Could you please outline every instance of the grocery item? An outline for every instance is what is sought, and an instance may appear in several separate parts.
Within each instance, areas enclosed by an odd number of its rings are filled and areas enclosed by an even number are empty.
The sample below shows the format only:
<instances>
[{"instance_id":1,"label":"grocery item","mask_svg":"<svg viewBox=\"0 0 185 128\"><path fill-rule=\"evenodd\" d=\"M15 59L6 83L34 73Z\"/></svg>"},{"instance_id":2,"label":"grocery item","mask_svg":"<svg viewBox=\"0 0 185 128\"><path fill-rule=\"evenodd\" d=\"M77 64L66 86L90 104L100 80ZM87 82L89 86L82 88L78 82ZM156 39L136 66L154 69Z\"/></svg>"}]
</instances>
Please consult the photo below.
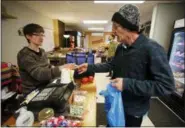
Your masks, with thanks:
<instances>
[{"instance_id":1,"label":"grocery item","mask_svg":"<svg viewBox=\"0 0 185 128\"><path fill-rule=\"evenodd\" d=\"M83 107L84 101L85 103L87 91L77 91L77 90L73 92L73 104L78 105L82 105Z\"/></svg>"},{"instance_id":2,"label":"grocery item","mask_svg":"<svg viewBox=\"0 0 185 128\"><path fill-rule=\"evenodd\" d=\"M25 107L24 107L20 108L20 109L16 111L16 113L20 113L16 121L16 127L25 127L32 126L34 121L34 116L32 112L31 111L27 111L27 108Z\"/></svg>"},{"instance_id":3,"label":"grocery item","mask_svg":"<svg viewBox=\"0 0 185 128\"><path fill-rule=\"evenodd\" d=\"M85 77L81 79L82 84L87 84L88 82L88 77Z\"/></svg>"},{"instance_id":4,"label":"grocery item","mask_svg":"<svg viewBox=\"0 0 185 128\"><path fill-rule=\"evenodd\" d=\"M83 77L81 80L82 85L83 84L92 83L94 81L94 77L93 76L89 76L87 77Z\"/></svg>"},{"instance_id":5,"label":"grocery item","mask_svg":"<svg viewBox=\"0 0 185 128\"><path fill-rule=\"evenodd\" d=\"M45 108L43 109L39 112L38 117L39 121L46 120L54 116L54 110L51 108Z\"/></svg>"},{"instance_id":6,"label":"grocery item","mask_svg":"<svg viewBox=\"0 0 185 128\"><path fill-rule=\"evenodd\" d=\"M84 107L79 105L70 105L70 114L74 116L81 117L82 116L84 111Z\"/></svg>"},{"instance_id":7,"label":"grocery item","mask_svg":"<svg viewBox=\"0 0 185 128\"><path fill-rule=\"evenodd\" d=\"M53 117L47 120L39 122L41 123L39 124L43 127L78 127L82 126L82 121L80 120L75 119L65 118L64 116L61 116L57 117Z\"/></svg>"},{"instance_id":8,"label":"grocery item","mask_svg":"<svg viewBox=\"0 0 185 128\"><path fill-rule=\"evenodd\" d=\"M182 72L175 72L173 73L174 77L180 78L184 77L184 73Z\"/></svg>"},{"instance_id":9,"label":"grocery item","mask_svg":"<svg viewBox=\"0 0 185 128\"><path fill-rule=\"evenodd\" d=\"M93 82L94 78L93 76L89 76L89 78L88 76L89 82Z\"/></svg>"}]
</instances>

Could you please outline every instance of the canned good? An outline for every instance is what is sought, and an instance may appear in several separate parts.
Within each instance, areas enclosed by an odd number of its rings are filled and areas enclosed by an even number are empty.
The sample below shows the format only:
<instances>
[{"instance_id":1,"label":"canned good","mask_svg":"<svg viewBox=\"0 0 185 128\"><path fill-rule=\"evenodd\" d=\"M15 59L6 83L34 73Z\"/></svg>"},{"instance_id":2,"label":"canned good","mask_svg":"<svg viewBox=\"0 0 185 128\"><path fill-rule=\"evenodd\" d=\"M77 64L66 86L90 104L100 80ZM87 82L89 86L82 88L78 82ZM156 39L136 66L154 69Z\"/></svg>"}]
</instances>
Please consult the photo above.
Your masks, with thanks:
<instances>
[{"instance_id":1,"label":"canned good","mask_svg":"<svg viewBox=\"0 0 185 128\"><path fill-rule=\"evenodd\" d=\"M72 126L72 121L71 120L67 120L67 122L68 126Z\"/></svg>"},{"instance_id":2,"label":"canned good","mask_svg":"<svg viewBox=\"0 0 185 128\"><path fill-rule=\"evenodd\" d=\"M65 118L64 116L59 116L58 118L62 120L66 119Z\"/></svg>"},{"instance_id":3,"label":"canned good","mask_svg":"<svg viewBox=\"0 0 185 128\"><path fill-rule=\"evenodd\" d=\"M45 126L47 122L48 121L44 120L40 122L40 124L41 126Z\"/></svg>"},{"instance_id":4,"label":"canned good","mask_svg":"<svg viewBox=\"0 0 185 128\"><path fill-rule=\"evenodd\" d=\"M74 122L72 124L73 127L77 126L77 124L78 123Z\"/></svg>"},{"instance_id":5,"label":"canned good","mask_svg":"<svg viewBox=\"0 0 185 128\"><path fill-rule=\"evenodd\" d=\"M52 127L53 125L54 124L50 121L47 122L47 127Z\"/></svg>"},{"instance_id":6,"label":"canned good","mask_svg":"<svg viewBox=\"0 0 185 128\"><path fill-rule=\"evenodd\" d=\"M58 118L55 118L53 121L54 125L57 125L58 123Z\"/></svg>"},{"instance_id":7,"label":"canned good","mask_svg":"<svg viewBox=\"0 0 185 128\"><path fill-rule=\"evenodd\" d=\"M77 126L81 126L81 122L79 121L75 121L77 125Z\"/></svg>"},{"instance_id":8,"label":"canned good","mask_svg":"<svg viewBox=\"0 0 185 128\"><path fill-rule=\"evenodd\" d=\"M65 119L61 124L61 126L66 127L67 125L67 121Z\"/></svg>"}]
</instances>

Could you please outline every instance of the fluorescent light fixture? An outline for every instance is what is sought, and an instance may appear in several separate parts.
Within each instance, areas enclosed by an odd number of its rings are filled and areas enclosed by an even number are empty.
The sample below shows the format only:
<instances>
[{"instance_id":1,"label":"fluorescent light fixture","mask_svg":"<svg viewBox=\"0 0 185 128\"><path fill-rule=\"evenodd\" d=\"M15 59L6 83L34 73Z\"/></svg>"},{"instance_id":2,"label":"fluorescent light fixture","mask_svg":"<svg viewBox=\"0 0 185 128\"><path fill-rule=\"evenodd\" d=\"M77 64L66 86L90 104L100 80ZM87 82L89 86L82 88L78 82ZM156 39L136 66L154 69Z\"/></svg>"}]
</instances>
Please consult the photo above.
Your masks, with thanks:
<instances>
[{"instance_id":1,"label":"fluorescent light fixture","mask_svg":"<svg viewBox=\"0 0 185 128\"><path fill-rule=\"evenodd\" d=\"M64 38L69 38L71 36L69 35L64 35L63 34Z\"/></svg>"},{"instance_id":2,"label":"fluorescent light fixture","mask_svg":"<svg viewBox=\"0 0 185 128\"><path fill-rule=\"evenodd\" d=\"M88 28L88 30L100 31L104 30L104 28Z\"/></svg>"},{"instance_id":3,"label":"fluorescent light fixture","mask_svg":"<svg viewBox=\"0 0 185 128\"><path fill-rule=\"evenodd\" d=\"M126 3L134 3L132 4L136 3L140 4L146 2L144 1L97 1L95 0L94 3L100 3L100 4L104 3L109 4L113 4Z\"/></svg>"},{"instance_id":4,"label":"fluorescent light fixture","mask_svg":"<svg viewBox=\"0 0 185 128\"><path fill-rule=\"evenodd\" d=\"M105 34L103 33L92 33L91 36L103 36Z\"/></svg>"},{"instance_id":5,"label":"fluorescent light fixture","mask_svg":"<svg viewBox=\"0 0 185 128\"><path fill-rule=\"evenodd\" d=\"M106 20L84 20L83 23L86 24L105 24L109 22Z\"/></svg>"}]
</instances>

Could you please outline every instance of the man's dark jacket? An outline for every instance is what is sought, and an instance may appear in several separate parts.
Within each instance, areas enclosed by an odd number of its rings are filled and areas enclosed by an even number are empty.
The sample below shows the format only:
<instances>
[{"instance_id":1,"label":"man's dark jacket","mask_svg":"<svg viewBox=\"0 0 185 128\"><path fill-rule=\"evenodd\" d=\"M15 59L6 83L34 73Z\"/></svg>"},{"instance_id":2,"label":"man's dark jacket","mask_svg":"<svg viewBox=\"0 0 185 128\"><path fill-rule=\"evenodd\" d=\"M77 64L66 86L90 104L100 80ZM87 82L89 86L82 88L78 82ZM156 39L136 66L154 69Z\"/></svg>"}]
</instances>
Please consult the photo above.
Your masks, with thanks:
<instances>
[{"instance_id":1,"label":"man's dark jacket","mask_svg":"<svg viewBox=\"0 0 185 128\"><path fill-rule=\"evenodd\" d=\"M111 62L99 64L91 65L88 66L88 71L101 72L108 72L111 68L113 71L113 78L123 78L123 86L122 97L124 105L125 111L128 114L134 116L142 116L149 110L150 96L160 96L167 95L172 93L174 89L174 80L172 72L168 61L167 56L163 48L157 43L141 34L140 34L136 41L132 45L128 47L121 45L118 46L116 51L115 56Z\"/></svg>"}]
</instances>

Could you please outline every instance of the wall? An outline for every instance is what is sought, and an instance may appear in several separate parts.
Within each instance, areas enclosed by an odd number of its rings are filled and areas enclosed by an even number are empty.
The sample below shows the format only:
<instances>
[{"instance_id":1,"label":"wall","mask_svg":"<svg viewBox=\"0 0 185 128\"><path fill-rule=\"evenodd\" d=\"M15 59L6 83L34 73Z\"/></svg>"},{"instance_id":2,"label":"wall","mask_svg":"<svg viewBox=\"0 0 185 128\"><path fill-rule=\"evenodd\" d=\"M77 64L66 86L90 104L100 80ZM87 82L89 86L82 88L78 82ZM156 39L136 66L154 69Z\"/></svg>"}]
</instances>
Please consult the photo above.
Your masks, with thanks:
<instances>
[{"instance_id":1,"label":"wall","mask_svg":"<svg viewBox=\"0 0 185 128\"><path fill-rule=\"evenodd\" d=\"M88 46L89 40L89 35L85 35L83 43L83 47L86 49L89 48L89 44Z\"/></svg>"},{"instance_id":2,"label":"wall","mask_svg":"<svg viewBox=\"0 0 185 128\"><path fill-rule=\"evenodd\" d=\"M53 19L53 23L54 33L54 37L55 47L58 47L60 44L59 29L59 25L58 22L60 22L56 19Z\"/></svg>"},{"instance_id":3,"label":"wall","mask_svg":"<svg viewBox=\"0 0 185 128\"><path fill-rule=\"evenodd\" d=\"M158 42L164 47L166 51L168 51L170 43L170 40L174 25L175 21L176 20L184 18L185 14L184 4L174 4L170 3L172 4L159 4L156 6L155 7L153 11L152 20L150 35L150 37Z\"/></svg>"},{"instance_id":4,"label":"wall","mask_svg":"<svg viewBox=\"0 0 185 128\"><path fill-rule=\"evenodd\" d=\"M51 19L36 12L30 9L24 5L20 3L12 1L8 1L8 2L3 1L2 4L3 5L5 6L8 13L12 15L17 17L17 19L11 19L3 20L1 21L2 25L2 41L1 39L2 45L2 61L9 62L14 63L12 64L17 64L17 54L20 49L28 45L26 40L23 36L19 36L17 30L18 32L18 29L29 23L35 23L39 24L45 28L52 29L53 29L53 24L52 19Z\"/></svg>"},{"instance_id":5,"label":"wall","mask_svg":"<svg viewBox=\"0 0 185 128\"><path fill-rule=\"evenodd\" d=\"M84 41L84 46L88 46L86 47L96 49L101 46L105 46L106 45L106 41L105 43L106 39L106 35L107 36L111 34L111 32L104 32L104 35L102 36L94 36L90 35L94 32L85 32L85 35L86 37ZM87 44L89 45L86 45Z\"/></svg>"},{"instance_id":6,"label":"wall","mask_svg":"<svg viewBox=\"0 0 185 128\"><path fill-rule=\"evenodd\" d=\"M64 22L61 21L57 19L53 19L54 34L54 38L55 46L56 47L62 46L61 47L65 44L63 44L64 42L64 37L63 37L65 30L65 26Z\"/></svg>"}]
</instances>

